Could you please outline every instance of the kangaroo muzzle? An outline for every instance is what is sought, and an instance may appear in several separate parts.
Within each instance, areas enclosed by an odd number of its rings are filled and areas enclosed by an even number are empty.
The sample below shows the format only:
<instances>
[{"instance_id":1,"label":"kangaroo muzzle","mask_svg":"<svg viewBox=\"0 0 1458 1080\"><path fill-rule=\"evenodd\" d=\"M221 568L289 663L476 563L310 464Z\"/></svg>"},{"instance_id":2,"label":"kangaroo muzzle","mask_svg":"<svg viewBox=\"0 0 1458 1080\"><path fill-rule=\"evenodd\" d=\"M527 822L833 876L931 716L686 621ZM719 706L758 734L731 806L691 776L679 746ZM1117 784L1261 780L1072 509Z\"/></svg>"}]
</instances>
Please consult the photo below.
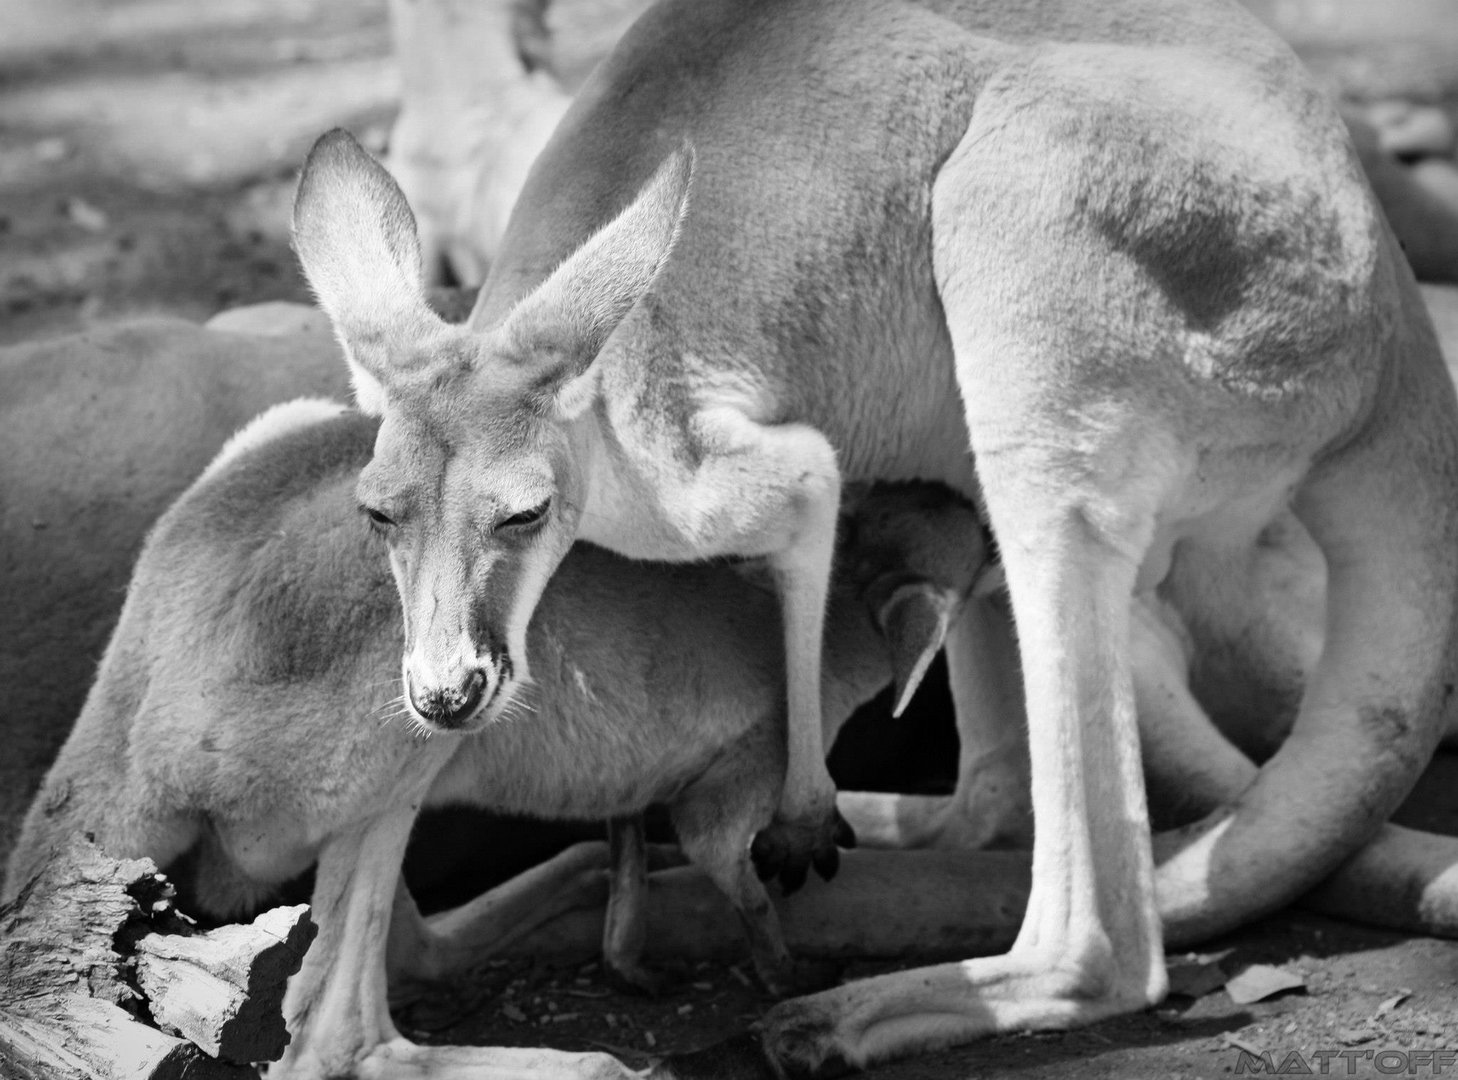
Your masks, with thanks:
<instances>
[{"instance_id":1,"label":"kangaroo muzzle","mask_svg":"<svg viewBox=\"0 0 1458 1080\"><path fill-rule=\"evenodd\" d=\"M474 663L460 665L450 676L439 673L424 674L422 670L427 665L407 662L404 677L407 701L420 720L445 731L458 731L468 726L481 712L495 701L504 687L512 681L514 669L509 655L503 650L494 650Z\"/></svg>"},{"instance_id":2,"label":"kangaroo muzzle","mask_svg":"<svg viewBox=\"0 0 1458 1080\"><path fill-rule=\"evenodd\" d=\"M443 685L439 683L420 684L408 672L406 676L407 697L412 708L422 720L446 730L457 730L471 719L484 703L488 683L487 672L477 667L466 672L463 677L452 684Z\"/></svg>"}]
</instances>

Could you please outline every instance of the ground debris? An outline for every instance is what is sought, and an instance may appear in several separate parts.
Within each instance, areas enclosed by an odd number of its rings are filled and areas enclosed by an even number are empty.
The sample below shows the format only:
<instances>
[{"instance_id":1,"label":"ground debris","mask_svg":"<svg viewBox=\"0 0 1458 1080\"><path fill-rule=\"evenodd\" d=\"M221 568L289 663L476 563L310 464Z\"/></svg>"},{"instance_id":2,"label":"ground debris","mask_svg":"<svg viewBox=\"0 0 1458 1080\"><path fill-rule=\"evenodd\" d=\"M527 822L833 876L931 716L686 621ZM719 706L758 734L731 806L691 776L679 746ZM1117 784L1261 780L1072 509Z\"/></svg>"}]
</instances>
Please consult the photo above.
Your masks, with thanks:
<instances>
[{"instance_id":1,"label":"ground debris","mask_svg":"<svg viewBox=\"0 0 1458 1080\"><path fill-rule=\"evenodd\" d=\"M1305 990L1306 982L1304 976L1288 969L1261 964L1252 964L1225 982L1225 989L1236 1004L1250 1004L1289 990Z\"/></svg>"}]
</instances>

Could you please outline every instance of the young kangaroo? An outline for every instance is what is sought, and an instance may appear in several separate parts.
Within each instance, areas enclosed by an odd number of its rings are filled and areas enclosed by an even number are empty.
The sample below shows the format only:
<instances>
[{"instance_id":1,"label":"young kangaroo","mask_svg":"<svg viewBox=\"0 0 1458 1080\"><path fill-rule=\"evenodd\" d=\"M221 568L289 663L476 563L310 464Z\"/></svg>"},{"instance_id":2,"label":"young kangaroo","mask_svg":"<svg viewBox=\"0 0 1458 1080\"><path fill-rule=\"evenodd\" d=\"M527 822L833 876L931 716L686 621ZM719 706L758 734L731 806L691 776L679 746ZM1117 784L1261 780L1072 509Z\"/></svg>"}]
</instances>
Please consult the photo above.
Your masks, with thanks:
<instances>
[{"instance_id":1,"label":"young kangaroo","mask_svg":"<svg viewBox=\"0 0 1458 1080\"><path fill-rule=\"evenodd\" d=\"M791 989L794 977L773 909L747 858L750 839L772 812L783 775L783 672L773 588L741 566L636 563L586 545L573 550L544 591L527 634L535 680L511 713L468 734L436 735L407 715L393 677L402 644L398 601L378 529L358 509L354 485L380 434L378 422L321 401L301 401L269 411L238 435L155 527L136 568L123 614L80 719L28 814L6 887L17 888L57 839L74 830L90 831L111 852L171 864L191 851L196 897L208 912L226 914L319 860L314 906L322 935L290 993L291 1044L285 1075L335 1075L344 1061L396 1036L383 1009L384 935L409 827L421 802L465 802L505 812L562 818L623 818L667 802L685 853L724 891L743 918L757 972L774 991ZM895 675L907 695L983 562L974 510L941 488L910 485L874 488L850 511L828 615L824 696L831 733ZM435 975L455 945L478 943L450 959L458 964L561 908L536 898L489 908L483 928L461 912L414 929L416 968ZM614 896L605 938L609 963L630 979L643 980L638 896ZM618 866L615 881L638 882L642 867ZM583 868L574 862L556 875L568 881Z\"/></svg>"},{"instance_id":2,"label":"young kangaroo","mask_svg":"<svg viewBox=\"0 0 1458 1080\"><path fill-rule=\"evenodd\" d=\"M440 727L505 709L529 658L524 631L545 582L578 535L635 556L678 560L733 553L766 555L784 601L789 711L788 775L776 825L759 849L795 879L810 852L829 870L833 830L821 743L818 623L841 479L925 477L981 497L1002 553L1027 692L1035 837L1032 900L1009 955L880 977L774 1007L760 1028L768 1073L812 1072L827 1061L857 1064L1013 1028L1070 1026L1158 1001L1165 991L1160 925L1226 926L1287 902L1358 847L1405 793L1436 739L1458 670L1458 407L1409 270L1371 198L1341 120L1283 43L1227 0L666 0L643 14L583 88L531 170L469 325L448 329L425 312L410 212L389 180L344 136L327 136L309 157L295 210L297 249L351 359L359 401L384 419L360 492L387 528L406 613L405 679L414 709ZM1245 548L1291 507L1330 565L1328 630L1290 738L1235 803L1190 828L1155 880L1138 752L1130 653L1130 598L1155 590L1174 564ZM426 489L411 478L421 460L441 461L444 482ZM1324 820L1315 846L1290 821ZM955 626L948 643L954 661L970 644Z\"/></svg>"}]
</instances>

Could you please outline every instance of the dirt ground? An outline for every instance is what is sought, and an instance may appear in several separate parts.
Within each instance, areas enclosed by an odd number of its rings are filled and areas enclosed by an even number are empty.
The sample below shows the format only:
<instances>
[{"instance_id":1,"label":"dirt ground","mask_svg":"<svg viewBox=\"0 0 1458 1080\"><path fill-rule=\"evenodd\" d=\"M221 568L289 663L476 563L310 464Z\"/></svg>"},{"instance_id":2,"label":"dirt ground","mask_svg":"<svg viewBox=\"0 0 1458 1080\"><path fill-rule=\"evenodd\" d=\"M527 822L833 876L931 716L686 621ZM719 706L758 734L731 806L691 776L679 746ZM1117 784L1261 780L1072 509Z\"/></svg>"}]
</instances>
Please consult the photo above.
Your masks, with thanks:
<instances>
[{"instance_id":1,"label":"dirt ground","mask_svg":"<svg viewBox=\"0 0 1458 1080\"><path fill-rule=\"evenodd\" d=\"M164 311L200 319L228 305L264 299L307 299L286 240L286 211L297 161L318 131L341 122L382 148L396 90L384 4L379 0L8 0L0 25L0 343L51 336L138 311ZM877 1070L886 1079L961 1077L1212 1077L1238 1071L1241 1050L1271 1051L1277 1065L1294 1049L1319 1072L1317 1051L1331 1051L1329 1071L1339 1076L1458 1071L1458 1065L1392 1056L1397 1051L1458 1049L1458 943L1408 938L1291 912L1210 944L1201 955L1230 976L1255 963L1281 966L1304 985L1244 1006L1223 989L1173 998L1161 1009L1072 1033L1007 1037ZM767 1006L740 965L702 965L685 973L681 989L654 1001L610 990L594 963L562 967L505 960L402 1011L402 1028L419 1040L608 1049L637 1064L666 1051L694 1048L740 1031ZM1458 18L1447 0L1411 0L1421 21L1393 24L1387 5L1260 1L1263 12L1305 35L1308 54L1333 83L1372 94L1399 92L1438 100L1458 81ZM1458 834L1458 758L1438 760L1401 815L1406 823ZM492 863L502 873L556 834L537 832ZM1343 37L1365 19L1381 40L1354 51ZM423 891L445 898L444 883L415 860ZM947 780L922 775L923 787Z\"/></svg>"},{"instance_id":2,"label":"dirt ground","mask_svg":"<svg viewBox=\"0 0 1458 1080\"><path fill-rule=\"evenodd\" d=\"M1173 986L1185 988L1156 1010L1071 1032L1007 1036L873 1070L886 1080L950 1080L955 1077L1122 1078L1126 1080L1192 1080L1236 1073L1243 1052L1269 1052L1276 1067L1294 1050L1319 1074L1318 1051L1328 1051L1331 1075L1377 1076L1414 1067L1413 1076L1453 1072L1391 1054L1458 1049L1458 943L1384 932L1292 910L1170 958ZM681 972L677 990L655 1001L618 992L589 957L573 965L502 959L487 965L465 986L444 987L399 1012L402 1030L415 1040L508 1045L548 1044L566 1049L607 1049L633 1064L647 1064L656 1054L693 1049L739 1032L771 1002L753 986L747 962L702 964ZM1458 835L1458 754L1442 754L1397 817L1406 825ZM1221 984L1255 966L1274 967L1301 985L1256 1002L1239 1004ZM443 841L451 820L427 820L419 831ZM848 979L890 969L886 964L859 963L846 968ZM428 891L431 877L415 852L417 879ZM504 837L507 858L524 856L517 841ZM455 827L480 835L481 822L456 822ZM841 779L853 764L842 758Z\"/></svg>"},{"instance_id":3,"label":"dirt ground","mask_svg":"<svg viewBox=\"0 0 1458 1080\"><path fill-rule=\"evenodd\" d=\"M309 299L287 244L287 212L296 167L313 138L332 124L346 124L381 149L397 91L384 3L335 0L230 0L202 5L170 0L7 0L0 40L0 341L10 342L60 333L133 311L163 311L199 319L238 303L267 299Z\"/></svg>"}]
</instances>

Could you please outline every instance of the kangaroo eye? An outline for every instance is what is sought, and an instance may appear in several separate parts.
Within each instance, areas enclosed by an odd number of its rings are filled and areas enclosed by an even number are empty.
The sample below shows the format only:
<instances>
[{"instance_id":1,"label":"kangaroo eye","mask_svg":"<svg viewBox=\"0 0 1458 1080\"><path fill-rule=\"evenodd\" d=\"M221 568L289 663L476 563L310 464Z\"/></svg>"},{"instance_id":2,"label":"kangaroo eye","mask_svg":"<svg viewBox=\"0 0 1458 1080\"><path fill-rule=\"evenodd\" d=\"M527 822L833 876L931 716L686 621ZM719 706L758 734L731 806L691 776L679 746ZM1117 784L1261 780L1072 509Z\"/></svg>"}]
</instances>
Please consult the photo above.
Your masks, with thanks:
<instances>
[{"instance_id":1,"label":"kangaroo eye","mask_svg":"<svg viewBox=\"0 0 1458 1080\"><path fill-rule=\"evenodd\" d=\"M360 506L361 510L368 519L372 527L378 531L385 531L397 524L392 518L377 508L366 506Z\"/></svg>"},{"instance_id":2,"label":"kangaroo eye","mask_svg":"<svg viewBox=\"0 0 1458 1080\"><path fill-rule=\"evenodd\" d=\"M538 523L543 519L550 505L550 500L546 500L537 506L511 515L498 523L497 528L524 528Z\"/></svg>"}]
</instances>

